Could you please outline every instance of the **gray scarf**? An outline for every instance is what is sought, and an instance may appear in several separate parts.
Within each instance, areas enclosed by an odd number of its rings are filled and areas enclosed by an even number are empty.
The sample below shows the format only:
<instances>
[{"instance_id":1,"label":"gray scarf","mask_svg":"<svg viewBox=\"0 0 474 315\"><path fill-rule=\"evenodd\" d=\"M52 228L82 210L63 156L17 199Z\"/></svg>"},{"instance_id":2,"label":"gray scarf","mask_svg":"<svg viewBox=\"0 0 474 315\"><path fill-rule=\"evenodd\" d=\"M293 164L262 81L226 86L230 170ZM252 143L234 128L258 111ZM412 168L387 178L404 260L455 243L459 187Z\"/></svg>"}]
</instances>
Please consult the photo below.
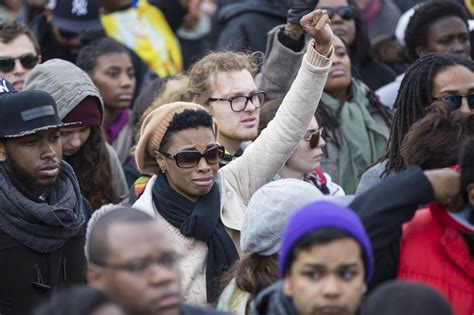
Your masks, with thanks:
<instances>
[{"instance_id":1,"label":"gray scarf","mask_svg":"<svg viewBox=\"0 0 474 315\"><path fill-rule=\"evenodd\" d=\"M45 196L48 203L31 200L18 190L12 183L4 167L0 163L0 229L27 247L41 253L48 253L61 247L81 230L85 220L84 214L82 210L82 199L78 183L72 167L62 161L61 170L55 184L46 191Z\"/></svg>"}]
</instances>

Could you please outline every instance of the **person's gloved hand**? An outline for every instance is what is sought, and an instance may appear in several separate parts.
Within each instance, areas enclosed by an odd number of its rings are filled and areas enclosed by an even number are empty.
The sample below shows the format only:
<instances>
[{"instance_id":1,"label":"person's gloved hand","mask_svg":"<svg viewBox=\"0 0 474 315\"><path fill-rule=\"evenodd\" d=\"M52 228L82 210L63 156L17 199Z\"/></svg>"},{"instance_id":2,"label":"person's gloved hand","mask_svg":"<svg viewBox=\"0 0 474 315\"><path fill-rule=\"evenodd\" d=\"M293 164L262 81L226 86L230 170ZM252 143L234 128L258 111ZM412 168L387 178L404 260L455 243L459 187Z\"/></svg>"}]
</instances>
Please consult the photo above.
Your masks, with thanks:
<instances>
[{"instance_id":1,"label":"person's gloved hand","mask_svg":"<svg viewBox=\"0 0 474 315\"><path fill-rule=\"evenodd\" d=\"M294 24L298 24L303 16L313 11L318 3L319 0L288 0L289 6L289 7L287 15L287 23Z\"/></svg>"}]
</instances>

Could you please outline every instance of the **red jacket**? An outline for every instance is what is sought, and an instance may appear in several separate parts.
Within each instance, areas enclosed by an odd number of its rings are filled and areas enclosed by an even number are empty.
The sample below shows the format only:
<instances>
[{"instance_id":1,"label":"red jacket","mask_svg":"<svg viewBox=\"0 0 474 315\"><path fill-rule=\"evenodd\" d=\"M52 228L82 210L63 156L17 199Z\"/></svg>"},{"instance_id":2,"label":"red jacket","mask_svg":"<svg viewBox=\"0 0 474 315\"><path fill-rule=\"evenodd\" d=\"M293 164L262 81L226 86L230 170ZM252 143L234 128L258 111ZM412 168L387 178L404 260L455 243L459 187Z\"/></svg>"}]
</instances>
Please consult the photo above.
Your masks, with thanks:
<instances>
[{"instance_id":1,"label":"red jacket","mask_svg":"<svg viewBox=\"0 0 474 315\"><path fill-rule=\"evenodd\" d=\"M456 315L474 315L474 258L470 257L469 248L460 233L474 233L473 228L462 224L449 215L445 209L435 204L430 204L429 209L419 210L413 219L403 226L403 234L400 251L398 274L397 278L425 283L439 290L450 302Z\"/></svg>"}]
</instances>

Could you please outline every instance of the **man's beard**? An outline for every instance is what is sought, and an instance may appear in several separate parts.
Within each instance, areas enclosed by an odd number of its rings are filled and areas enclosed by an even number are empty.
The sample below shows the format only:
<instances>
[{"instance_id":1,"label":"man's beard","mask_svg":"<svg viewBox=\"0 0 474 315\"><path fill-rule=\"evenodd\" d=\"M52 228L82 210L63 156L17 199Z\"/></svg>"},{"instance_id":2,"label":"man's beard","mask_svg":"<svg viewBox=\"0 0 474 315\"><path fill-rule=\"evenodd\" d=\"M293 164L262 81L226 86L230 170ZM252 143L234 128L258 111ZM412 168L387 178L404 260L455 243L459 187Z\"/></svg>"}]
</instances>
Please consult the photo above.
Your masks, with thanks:
<instances>
[{"instance_id":1,"label":"man's beard","mask_svg":"<svg viewBox=\"0 0 474 315\"><path fill-rule=\"evenodd\" d=\"M37 182L24 168L17 164L16 160L11 156L8 151L6 153L7 157L7 161L9 161L9 168L8 172L15 186L24 192L33 196L37 197L46 191L50 187L54 186L54 183L47 185L43 185Z\"/></svg>"}]
</instances>

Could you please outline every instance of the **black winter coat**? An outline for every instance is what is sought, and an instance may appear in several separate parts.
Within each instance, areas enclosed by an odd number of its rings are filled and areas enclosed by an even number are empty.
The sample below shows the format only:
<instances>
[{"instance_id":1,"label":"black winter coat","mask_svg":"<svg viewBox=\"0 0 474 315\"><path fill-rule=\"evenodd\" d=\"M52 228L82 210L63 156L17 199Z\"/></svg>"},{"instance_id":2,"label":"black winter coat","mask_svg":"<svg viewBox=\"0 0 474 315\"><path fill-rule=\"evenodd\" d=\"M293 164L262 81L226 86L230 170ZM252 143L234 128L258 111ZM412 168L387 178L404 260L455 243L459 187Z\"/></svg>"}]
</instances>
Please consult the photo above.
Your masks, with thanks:
<instances>
[{"instance_id":1,"label":"black winter coat","mask_svg":"<svg viewBox=\"0 0 474 315\"><path fill-rule=\"evenodd\" d=\"M50 296L52 292L65 286L85 283L85 272L86 260L84 254L84 235L82 231L77 235L69 240L63 247L46 254L42 254L26 247L0 229L0 315L26 315L31 313L32 308Z\"/></svg>"}]
</instances>

